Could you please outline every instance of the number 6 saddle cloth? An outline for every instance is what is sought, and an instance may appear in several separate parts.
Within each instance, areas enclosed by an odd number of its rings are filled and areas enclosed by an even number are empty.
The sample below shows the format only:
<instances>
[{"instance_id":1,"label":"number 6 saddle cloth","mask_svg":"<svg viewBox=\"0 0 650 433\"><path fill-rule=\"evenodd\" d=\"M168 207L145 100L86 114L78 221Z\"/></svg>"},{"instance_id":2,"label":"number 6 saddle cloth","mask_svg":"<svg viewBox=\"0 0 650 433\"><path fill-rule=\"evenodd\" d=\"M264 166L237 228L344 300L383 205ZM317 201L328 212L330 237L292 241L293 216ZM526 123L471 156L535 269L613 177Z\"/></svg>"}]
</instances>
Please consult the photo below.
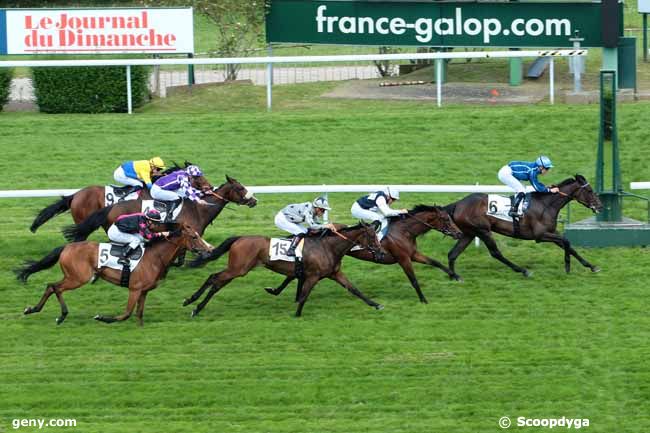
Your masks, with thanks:
<instances>
[{"instance_id":1,"label":"number 6 saddle cloth","mask_svg":"<svg viewBox=\"0 0 650 433\"><path fill-rule=\"evenodd\" d=\"M288 256L286 254L291 244L291 239L277 238L270 238L269 257L269 261L275 261L279 260L293 262L294 262L296 257ZM304 242L304 237L300 242L298 246L295 251L297 257L301 259L302 255Z\"/></svg>"},{"instance_id":2,"label":"number 6 saddle cloth","mask_svg":"<svg viewBox=\"0 0 650 433\"><path fill-rule=\"evenodd\" d=\"M107 243L100 243L98 246L98 268L107 267L118 270L122 270L123 266L117 262L122 254L123 249L128 247L128 245ZM133 271L139 264L144 254L144 248L138 247L139 248L130 255L130 271Z\"/></svg>"},{"instance_id":3,"label":"number 6 saddle cloth","mask_svg":"<svg viewBox=\"0 0 650 433\"><path fill-rule=\"evenodd\" d=\"M514 196L506 197L495 194L489 194L488 197L487 215L506 221L512 222L513 218L509 214L514 198ZM526 193L526 198L520 203L520 214L524 214L529 207L530 197L530 193Z\"/></svg>"}]
</instances>

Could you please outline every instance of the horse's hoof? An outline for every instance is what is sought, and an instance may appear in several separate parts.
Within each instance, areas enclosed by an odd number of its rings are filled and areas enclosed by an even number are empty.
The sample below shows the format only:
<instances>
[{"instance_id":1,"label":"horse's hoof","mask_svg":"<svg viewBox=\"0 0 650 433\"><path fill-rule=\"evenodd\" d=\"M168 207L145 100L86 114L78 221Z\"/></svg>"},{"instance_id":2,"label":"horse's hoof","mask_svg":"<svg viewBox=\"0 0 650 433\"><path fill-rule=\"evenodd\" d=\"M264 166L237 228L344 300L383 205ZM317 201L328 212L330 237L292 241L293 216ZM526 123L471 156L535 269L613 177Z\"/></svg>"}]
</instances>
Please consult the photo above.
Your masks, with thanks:
<instances>
[{"instance_id":1,"label":"horse's hoof","mask_svg":"<svg viewBox=\"0 0 650 433\"><path fill-rule=\"evenodd\" d=\"M459 275L457 274L453 274L449 276L450 279L456 281L460 282L464 282L463 278Z\"/></svg>"},{"instance_id":2,"label":"horse's hoof","mask_svg":"<svg viewBox=\"0 0 650 433\"><path fill-rule=\"evenodd\" d=\"M379 304L375 306L375 309L378 310L383 310L384 308L385 307L381 304Z\"/></svg>"},{"instance_id":3,"label":"horse's hoof","mask_svg":"<svg viewBox=\"0 0 650 433\"><path fill-rule=\"evenodd\" d=\"M601 271L601 268L597 266L593 266L592 268L591 266L591 270L593 273L597 273Z\"/></svg>"},{"instance_id":4,"label":"horse's hoof","mask_svg":"<svg viewBox=\"0 0 650 433\"><path fill-rule=\"evenodd\" d=\"M24 315L27 315L33 313L33 308L31 307L26 307L23 312Z\"/></svg>"},{"instance_id":5,"label":"horse's hoof","mask_svg":"<svg viewBox=\"0 0 650 433\"><path fill-rule=\"evenodd\" d=\"M523 275L527 278L531 277L533 274L532 272L525 269L522 273L523 273Z\"/></svg>"},{"instance_id":6,"label":"horse's hoof","mask_svg":"<svg viewBox=\"0 0 650 433\"><path fill-rule=\"evenodd\" d=\"M65 316L60 316L62 317L57 317L56 319L56 323L57 325L61 325L64 321L65 320Z\"/></svg>"},{"instance_id":7,"label":"horse's hoof","mask_svg":"<svg viewBox=\"0 0 650 433\"><path fill-rule=\"evenodd\" d=\"M422 298L421 300L420 298L420 302L423 304L428 304L428 302L426 298Z\"/></svg>"},{"instance_id":8,"label":"horse's hoof","mask_svg":"<svg viewBox=\"0 0 650 433\"><path fill-rule=\"evenodd\" d=\"M192 303L192 301L191 300L186 298L187 299L184 299L182 306L186 306Z\"/></svg>"},{"instance_id":9,"label":"horse's hoof","mask_svg":"<svg viewBox=\"0 0 650 433\"><path fill-rule=\"evenodd\" d=\"M193 309L191 313L191 316L192 318L197 316L199 313L199 311L197 309Z\"/></svg>"},{"instance_id":10,"label":"horse's hoof","mask_svg":"<svg viewBox=\"0 0 650 433\"><path fill-rule=\"evenodd\" d=\"M268 288L264 288L265 291L270 294L275 296L276 295L278 294L276 293L274 288L270 288L266 287Z\"/></svg>"},{"instance_id":11,"label":"horse's hoof","mask_svg":"<svg viewBox=\"0 0 650 433\"><path fill-rule=\"evenodd\" d=\"M101 315L98 314L94 316L93 319L97 321L104 321L104 317Z\"/></svg>"}]
</instances>

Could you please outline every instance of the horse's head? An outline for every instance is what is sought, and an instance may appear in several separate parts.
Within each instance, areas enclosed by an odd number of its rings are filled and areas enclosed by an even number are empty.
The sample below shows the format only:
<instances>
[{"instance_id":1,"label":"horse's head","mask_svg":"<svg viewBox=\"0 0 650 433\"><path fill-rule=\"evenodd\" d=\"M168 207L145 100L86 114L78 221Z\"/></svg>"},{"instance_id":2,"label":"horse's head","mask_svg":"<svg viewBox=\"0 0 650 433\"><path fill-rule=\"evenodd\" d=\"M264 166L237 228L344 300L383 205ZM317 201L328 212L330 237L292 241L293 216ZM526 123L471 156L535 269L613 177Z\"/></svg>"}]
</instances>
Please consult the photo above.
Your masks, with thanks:
<instances>
[{"instance_id":1,"label":"horse's head","mask_svg":"<svg viewBox=\"0 0 650 433\"><path fill-rule=\"evenodd\" d=\"M581 174L576 174L573 184L573 188L568 194L568 196L577 201L584 206L590 209L595 213L599 212L604 208L598 196L593 190L587 180Z\"/></svg>"},{"instance_id":2,"label":"horse's head","mask_svg":"<svg viewBox=\"0 0 650 433\"><path fill-rule=\"evenodd\" d=\"M252 193L244 186L235 179L228 176L226 176L226 183L212 190L221 198L229 202L235 203L239 205L246 205L251 208L257 206L257 200Z\"/></svg>"},{"instance_id":3,"label":"horse's head","mask_svg":"<svg viewBox=\"0 0 650 433\"><path fill-rule=\"evenodd\" d=\"M454 222L450 215L441 207L436 205L432 206L420 205L409 211L409 215L413 216L417 218L419 217L432 228L455 239L460 239L462 236L462 232Z\"/></svg>"},{"instance_id":4,"label":"horse's head","mask_svg":"<svg viewBox=\"0 0 650 433\"><path fill-rule=\"evenodd\" d=\"M193 252L202 256L209 254L214 248L213 246L203 239L193 227L185 223L181 223L177 229L172 232L173 237L178 236L178 245Z\"/></svg>"},{"instance_id":5,"label":"horse's head","mask_svg":"<svg viewBox=\"0 0 650 433\"><path fill-rule=\"evenodd\" d=\"M376 233L382 225L378 220L370 224L360 221L361 233L355 242L361 247L370 251L376 260L381 260L382 256L381 245Z\"/></svg>"},{"instance_id":6,"label":"horse's head","mask_svg":"<svg viewBox=\"0 0 650 433\"><path fill-rule=\"evenodd\" d=\"M207 192L212 190L214 188L204 176L191 176L191 186L194 188L203 192Z\"/></svg>"}]
</instances>

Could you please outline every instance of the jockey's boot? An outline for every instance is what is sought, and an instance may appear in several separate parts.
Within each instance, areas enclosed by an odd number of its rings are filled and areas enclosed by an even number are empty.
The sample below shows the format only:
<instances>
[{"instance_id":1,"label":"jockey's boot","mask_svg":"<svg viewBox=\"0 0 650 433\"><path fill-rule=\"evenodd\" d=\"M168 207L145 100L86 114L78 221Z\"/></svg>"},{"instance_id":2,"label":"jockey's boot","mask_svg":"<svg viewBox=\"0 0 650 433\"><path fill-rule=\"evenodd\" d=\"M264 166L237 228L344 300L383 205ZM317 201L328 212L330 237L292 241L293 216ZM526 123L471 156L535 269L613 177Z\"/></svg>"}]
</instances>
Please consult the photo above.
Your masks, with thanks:
<instances>
[{"instance_id":1,"label":"jockey's boot","mask_svg":"<svg viewBox=\"0 0 650 433\"><path fill-rule=\"evenodd\" d=\"M518 208L520 204L525 197L525 193L524 193L519 192L516 196L509 212L509 216L513 217L514 218L520 216L518 212Z\"/></svg>"},{"instance_id":2,"label":"jockey's boot","mask_svg":"<svg viewBox=\"0 0 650 433\"><path fill-rule=\"evenodd\" d=\"M167 216L166 219L167 221L171 220L171 214L172 216L174 210L182 201L183 200L179 198L179 199L172 201L166 201Z\"/></svg>"},{"instance_id":3,"label":"jockey's boot","mask_svg":"<svg viewBox=\"0 0 650 433\"><path fill-rule=\"evenodd\" d=\"M139 186L127 185L119 188L114 188L114 190L118 196L123 197L124 197L142 188Z\"/></svg>"},{"instance_id":4,"label":"jockey's boot","mask_svg":"<svg viewBox=\"0 0 650 433\"><path fill-rule=\"evenodd\" d=\"M124 266L126 266L130 264L130 256L135 250L135 249L128 245L127 245L122 252L121 256L118 260L118 264L120 264Z\"/></svg>"},{"instance_id":5,"label":"jockey's boot","mask_svg":"<svg viewBox=\"0 0 650 433\"><path fill-rule=\"evenodd\" d=\"M294 257L296 256L295 251L300 242L304 237L306 235L302 234L298 234L293 237L291 244L288 250L287 251L286 255L290 257Z\"/></svg>"}]
</instances>

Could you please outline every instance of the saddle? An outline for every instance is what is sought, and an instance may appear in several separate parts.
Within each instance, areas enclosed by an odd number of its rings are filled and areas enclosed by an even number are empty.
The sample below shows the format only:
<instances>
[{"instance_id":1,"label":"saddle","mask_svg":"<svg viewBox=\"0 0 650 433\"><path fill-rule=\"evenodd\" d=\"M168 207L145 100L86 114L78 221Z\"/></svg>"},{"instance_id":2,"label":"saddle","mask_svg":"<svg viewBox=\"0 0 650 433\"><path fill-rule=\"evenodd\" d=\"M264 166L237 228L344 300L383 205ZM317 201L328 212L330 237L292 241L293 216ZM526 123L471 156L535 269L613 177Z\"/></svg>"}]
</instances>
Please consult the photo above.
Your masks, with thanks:
<instances>
[{"instance_id":1,"label":"saddle","mask_svg":"<svg viewBox=\"0 0 650 433\"><path fill-rule=\"evenodd\" d=\"M531 199L531 192L526 192L524 198L519 206L518 212L521 217L525 214L529 207ZM516 195L509 196L510 200L510 204L512 208L513 204L514 206Z\"/></svg>"},{"instance_id":2,"label":"saddle","mask_svg":"<svg viewBox=\"0 0 650 433\"><path fill-rule=\"evenodd\" d=\"M124 250L129 246L124 244L115 244L111 243L110 254L116 257L122 257ZM131 260L138 260L142 257L143 253L142 247L139 247L131 253L128 258Z\"/></svg>"},{"instance_id":3,"label":"saddle","mask_svg":"<svg viewBox=\"0 0 650 433\"><path fill-rule=\"evenodd\" d=\"M154 200L153 203L154 208L160 212L164 217L163 223L168 223L173 222L174 218L173 219L174 211L183 201L182 198L174 201L164 201Z\"/></svg>"},{"instance_id":4,"label":"saddle","mask_svg":"<svg viewBox=\"0 0 650 433\"><path fill-rule=\"evenodd\" d=\"M119 201L121 199L133 193L142 189L141 187L131 186L133 185L119 186L111 185L113 189L113 193Z\"/></svg>"}]
</instances>

